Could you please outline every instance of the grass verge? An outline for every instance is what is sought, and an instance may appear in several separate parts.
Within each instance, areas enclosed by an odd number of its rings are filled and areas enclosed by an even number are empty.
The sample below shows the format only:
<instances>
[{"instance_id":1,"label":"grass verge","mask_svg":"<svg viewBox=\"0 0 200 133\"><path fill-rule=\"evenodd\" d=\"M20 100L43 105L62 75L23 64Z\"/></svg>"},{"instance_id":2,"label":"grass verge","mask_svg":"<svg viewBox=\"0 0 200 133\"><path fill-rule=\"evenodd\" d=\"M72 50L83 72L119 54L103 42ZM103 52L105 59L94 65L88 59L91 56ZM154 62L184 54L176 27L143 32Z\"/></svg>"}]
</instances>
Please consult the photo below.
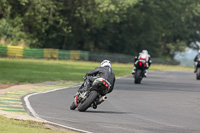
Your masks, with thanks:
<instances>
[{"instance_id":1,"label":"grass verge","mask_svg":"<svg viewBox=\"0 0 200 133\"><path fill-rule=\"evenodd\" d=\"M44 124L40 122L29 121L28 119L28 121L12 119L7 118L3 116L0 116L0 132L3 133L67 133L63 131L58 131L52 130L42 125Z\"/></svg>"},{"instance_id":2,"label":"grass verge","mask_svg":"<svg viewBox=\"0 0 200 133\"><path fill-rule=\"evenodd\" d=\"M36 83L48 81L57 81L61 80L76 81L83 81L82 77L84 76L87 71L91 70L100 65L101 64L96 62L76 61L68 61L46 60L42 60L20 59L14 59L0 58L0 83L21 83L19 84L28 83ZM112 66L114 72L117 77L131 74L132 68L133 68L133 64L127 64L113 63ZM191 67L174 66L160 65L155 65L153 64L150 68L150 70L193 70L193 68Z\"/></svg>"}]
</instances>

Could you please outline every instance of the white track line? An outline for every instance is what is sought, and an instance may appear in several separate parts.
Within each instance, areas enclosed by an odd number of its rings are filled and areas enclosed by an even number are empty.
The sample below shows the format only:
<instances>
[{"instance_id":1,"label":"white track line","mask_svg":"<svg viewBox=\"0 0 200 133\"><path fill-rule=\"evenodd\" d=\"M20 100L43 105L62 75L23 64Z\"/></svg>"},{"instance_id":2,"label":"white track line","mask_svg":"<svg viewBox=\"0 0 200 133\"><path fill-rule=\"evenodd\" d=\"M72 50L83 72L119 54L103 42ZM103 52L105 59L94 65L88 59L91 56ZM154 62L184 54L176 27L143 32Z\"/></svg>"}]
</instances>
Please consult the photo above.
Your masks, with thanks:
<instances>
[{"instance_id":1,"label":"white track line","mask_svg":"<svg viewBox=\"0 0 200 133\"><path fill-rule=\"evenodd\" d=\"M69 87L65 88L61 88L52 90L39 93L36 93L30 94L24 97L25 104L27 108L31 113L34 117L48 123L62 127L72 130L85 133L93 133L88 131L87 131L71 127L63 125L49 121L46 120L41 118L40 117L34 110L31 106L30 102L29 101L29 97L36 95L41 94L52 92L59 90L71 88ZM74 86L72 87L76 87L78 86Z\"/></svg>"}]
</instances>

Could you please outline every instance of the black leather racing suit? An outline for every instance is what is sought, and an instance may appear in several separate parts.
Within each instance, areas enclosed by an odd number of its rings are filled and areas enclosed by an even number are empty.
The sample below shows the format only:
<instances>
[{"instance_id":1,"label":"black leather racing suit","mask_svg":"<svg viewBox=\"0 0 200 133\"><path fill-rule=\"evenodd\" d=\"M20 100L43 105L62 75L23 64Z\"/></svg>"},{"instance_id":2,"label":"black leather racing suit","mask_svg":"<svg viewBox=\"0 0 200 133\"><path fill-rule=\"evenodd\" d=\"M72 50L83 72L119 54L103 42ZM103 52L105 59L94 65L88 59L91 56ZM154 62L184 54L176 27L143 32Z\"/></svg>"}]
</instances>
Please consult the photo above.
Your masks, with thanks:
<instances>
[{"instance_id":1,"label":"black leather racing suit","mask_svg":"<svg viewBox=\"0 0 200 133\"><path fill-rule=\"evenodd\" d=\"M115 74L113 72L112 68L105 66L107 67L98 67L91 71L88 71L86 75L87 77L88 82L93 83L93 81L98 77L93 77L96 76L106 79L111 85L111 87L108 93L109 93L113 90L115 81Z\"/></svg>"}]
</instances>

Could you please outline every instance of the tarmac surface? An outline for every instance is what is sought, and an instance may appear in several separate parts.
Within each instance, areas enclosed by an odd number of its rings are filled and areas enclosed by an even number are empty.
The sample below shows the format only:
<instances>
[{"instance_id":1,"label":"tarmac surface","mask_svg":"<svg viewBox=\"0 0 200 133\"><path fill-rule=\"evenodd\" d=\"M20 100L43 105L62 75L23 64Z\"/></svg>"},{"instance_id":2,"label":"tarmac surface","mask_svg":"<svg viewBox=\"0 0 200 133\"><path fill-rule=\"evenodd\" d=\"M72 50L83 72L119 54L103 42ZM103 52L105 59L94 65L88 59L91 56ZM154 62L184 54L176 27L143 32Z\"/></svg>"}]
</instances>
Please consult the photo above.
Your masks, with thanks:
<instances>
[{"instance_id":1,"label":"tarmac surface","mask_svg":"<svg viewBox=\"0 0 200 133\"><path fill-rule=\"evenodd\" d=\"M108 100L99 105L97 109L89 108L86 112L72 111L69 108L73 100L73 97L77 90L78 86L54 91L50 91L45 93L40 93L33 95L28 98L28 102L30 102L30 107L34 110L30 112L39 118L64 126L78 129L78 130L83 132L106 133L178 133L200 133L200 80L196 80L195 74L191 71L149 71L148 77L144 78L141 84L134 84L134 80L132 76L127 76L117 79L113 92L107 95Z\"/></svg>"}]
</instances>

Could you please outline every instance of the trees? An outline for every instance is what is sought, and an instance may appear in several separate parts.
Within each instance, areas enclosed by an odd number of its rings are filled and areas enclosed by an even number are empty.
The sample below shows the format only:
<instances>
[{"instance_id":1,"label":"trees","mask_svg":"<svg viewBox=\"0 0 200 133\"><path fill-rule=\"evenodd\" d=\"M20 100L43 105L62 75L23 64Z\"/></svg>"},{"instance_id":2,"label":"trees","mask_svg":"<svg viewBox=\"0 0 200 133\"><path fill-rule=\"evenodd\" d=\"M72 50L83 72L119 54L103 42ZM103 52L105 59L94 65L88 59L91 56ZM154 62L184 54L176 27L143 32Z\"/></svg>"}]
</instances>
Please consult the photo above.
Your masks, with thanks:
<instances>
[{"instance_id":1,"label":"trees","mask_svg":"<svg viewBox=\"0 0 200 133\"><path fill-rule=\"evenodd\" d=\"M33 0L0 0L0 38L3 38L9 41L17 42L23 39L29 47L39 48L75 49L99 52L121 53L135 55L143 49L146 49L154 56L173 58L175 51L182 51L187 46L197 48L196 42L200 41L199 34L200 4L199 0L148 0L84 0Z\"/></svg>"}]
</instances>

